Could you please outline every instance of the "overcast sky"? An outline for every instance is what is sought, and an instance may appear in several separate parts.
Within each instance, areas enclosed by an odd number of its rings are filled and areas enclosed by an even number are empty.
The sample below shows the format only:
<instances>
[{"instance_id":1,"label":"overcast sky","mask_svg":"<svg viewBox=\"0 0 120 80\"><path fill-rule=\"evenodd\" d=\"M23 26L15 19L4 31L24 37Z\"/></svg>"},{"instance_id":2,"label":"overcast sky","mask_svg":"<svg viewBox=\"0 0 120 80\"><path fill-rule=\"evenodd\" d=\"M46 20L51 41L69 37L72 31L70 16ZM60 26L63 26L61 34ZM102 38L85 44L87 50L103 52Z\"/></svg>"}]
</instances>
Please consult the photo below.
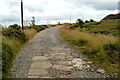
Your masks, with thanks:
<instances>
[{"instance_id":1,"label":"overcast sky","mask_svg":"<svg viewBox=\"0 0 120 80\"><path fill-rule=\"evenodd\" d=\"M53 24L58 22L58 21L62 23L69 22L70 22L70 12L71 14L71 22L74 22L79 18L83 20L87 20L92 19L99 21L100 20L104 17L109 14L114 14L118 13L118 1L120 0L23 0L24 8L24 21L29 22L30 22L32 16L34 16L36 20L36 24L42 24L53 23ZM20 21L20 9L21 11L20 2L22 0L0 0L0 23L5 24L3 25L15 24L13 23L21 24Z\"/></svg>"}]
</instances>

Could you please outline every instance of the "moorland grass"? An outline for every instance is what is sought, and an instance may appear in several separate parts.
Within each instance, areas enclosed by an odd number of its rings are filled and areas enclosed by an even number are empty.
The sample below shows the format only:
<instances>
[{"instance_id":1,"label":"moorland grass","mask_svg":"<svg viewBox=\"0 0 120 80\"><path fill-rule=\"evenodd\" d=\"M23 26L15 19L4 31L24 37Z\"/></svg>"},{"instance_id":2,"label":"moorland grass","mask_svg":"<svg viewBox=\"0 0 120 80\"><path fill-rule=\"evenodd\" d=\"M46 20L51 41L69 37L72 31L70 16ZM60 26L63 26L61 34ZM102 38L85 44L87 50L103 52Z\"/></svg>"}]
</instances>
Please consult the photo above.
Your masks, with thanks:
<instances>
[{"instance_id":1,"label":"moorland grass","mask_svg":"<svg viewBox=\"0 0 120 80\"><path fill-rule=\"evenodd\" d=\"M115 60L118 58L116 57L112 58L106 53L108 53L105 49L104 51L104 46L112 43L118 42L118 38L114 36L109 35L95 34L85 33L87 32L76 30L77 29L72 30L74 29L69 29L69 27L64 27L66 26L62 27L61 27L59 31L59 32L63 39L69 43L73 46L77 47L80 51L80 52L84 54L98 66L105 69L105 71L114 75L114 73L117 73L118 69L118 65L116 60L115 63L111 63L113 62L110 60ZM114 51L112 52L109 50L113 56L111 57L115 56L117 56L115 55L119 52L118 51ZM117 76L116 74L115 76Z\"/></svg>"},{"instance_id":2,"label":"moorland grass","mask_svg":"<svg viewBox=\"0 0 120 80\"><path fill-rule=\"evenodd\" d=\"M2 34L2 42L1 40L2 44L2 72L3 70L2 74L2 78L10 78L11 76L11 69L13 66L13 62L16 56L16 55L27 42L34 37L37 33L37 32L36 30L31 28L31 29L26 28L25 30L24 28L24 31L12 29L6 29L2 30L4 34Z\"/></svg>"}]
</instances>

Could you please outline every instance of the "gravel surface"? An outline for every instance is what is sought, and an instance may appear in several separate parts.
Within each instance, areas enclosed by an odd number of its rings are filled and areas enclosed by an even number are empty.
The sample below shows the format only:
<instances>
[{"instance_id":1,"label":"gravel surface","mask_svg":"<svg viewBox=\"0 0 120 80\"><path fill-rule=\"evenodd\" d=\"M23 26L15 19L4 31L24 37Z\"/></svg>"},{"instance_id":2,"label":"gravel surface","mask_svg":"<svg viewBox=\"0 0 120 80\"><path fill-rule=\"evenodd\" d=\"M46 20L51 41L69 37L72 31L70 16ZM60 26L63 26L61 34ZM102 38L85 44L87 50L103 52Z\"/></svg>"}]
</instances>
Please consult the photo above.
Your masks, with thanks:
<instances>
[{"instance_id":1,"label":"gravel surface","mask_svg":"<svg viewBox=\"0 0 120 80\"><path fill-rule=\"evenodd\" d=\"M85 58L76 50L72 48L71 47L71 46L62 40L58 33L58 28L59 30L60 26L55 27L49 28L43 31L42 31L36 35L33 39L29 41L19 53L16 58L14 62L14 66L12 70L12 77L15 78L98 78L113 77L108 74L102 69L97 67L92 63L94 62L89 61Z\"/></svg>"}]
</instances>

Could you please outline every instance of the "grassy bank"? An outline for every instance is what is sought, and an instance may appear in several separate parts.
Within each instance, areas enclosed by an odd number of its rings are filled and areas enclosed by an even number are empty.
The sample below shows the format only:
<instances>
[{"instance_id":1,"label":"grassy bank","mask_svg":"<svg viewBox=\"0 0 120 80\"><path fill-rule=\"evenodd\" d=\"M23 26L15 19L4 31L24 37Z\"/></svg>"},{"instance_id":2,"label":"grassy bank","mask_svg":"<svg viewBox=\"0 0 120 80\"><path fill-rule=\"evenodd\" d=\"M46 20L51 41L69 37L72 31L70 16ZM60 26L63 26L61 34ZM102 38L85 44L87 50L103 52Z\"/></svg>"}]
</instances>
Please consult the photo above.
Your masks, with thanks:
<instances>
[{"instance_id":1,"label":"grassy bank","mask_svg":"<svg viewBox=\"0 0 120 80\"><path fill-rule=\"evenodd\" d=\"M23 48L26 43L33 38L36 34L42 30L46 29L46 27L42 26L43 27L39 26L29 26L27 27L23 30L21 30L17 25L16 28L12 28L15 26L11 25L13 26L9 28L3 28L1 32L2 32L2 42L1 40L2 44L1 42L2 46L2 77L5 78L10 78L11 76L11 69L13 65L13 62L15 58L17 53L22 49L20 48Z\"/></svg>"},{"instance_id":2,"label":"grassy bank","mask_svg":"<svg viewBox=\"0 0 120 80\"><path fill-rule=\"evenodd\" d=\"M2 72L3 72L2 75L3 78L7 78L11 76L11 70L10 70L12 66L12 62L15 58L16 54L18 53L25 43L21 41L18 39L13 39L8 37L2 36L2 55L3 53L2 60L2 67L3 65Z\"/></svg>"},{"instance_id":3,"label":"grassy bank","mask_svg":"<svg viewBox=\"0 0 120 80\"><path fill-rule=\"evenodd\" d=\"M118 68L117 70L118 66L118 38L114 36L110 35L98 34L93 34L89 33L83 29L70 29L70 27L71 25L67 26L63 26L62 28L60 28L59 32L63 39L69 43L73 46L79 49L81 53L82 53L88 57L88 59L92 60L96 65L100 67L105 69L105 71L114 75L117 76Z\"/></svg>"},{"instance_id":4,"label":"grassy bank","mask_svg":"<svg viewBox=\"0 0 120 80\"><path fill-rule=\"evenodd\" d=\"M118 24L120 20L119 19L116 19L112 20L106 20L100 21L102 22L98 25L92 25L85 28L85 30L91 33L96 33L97 34L98 33L103 34L116 36L120 36L118 32L118 29L120 29L118 25Z\"/></svg>"}]
</instances>

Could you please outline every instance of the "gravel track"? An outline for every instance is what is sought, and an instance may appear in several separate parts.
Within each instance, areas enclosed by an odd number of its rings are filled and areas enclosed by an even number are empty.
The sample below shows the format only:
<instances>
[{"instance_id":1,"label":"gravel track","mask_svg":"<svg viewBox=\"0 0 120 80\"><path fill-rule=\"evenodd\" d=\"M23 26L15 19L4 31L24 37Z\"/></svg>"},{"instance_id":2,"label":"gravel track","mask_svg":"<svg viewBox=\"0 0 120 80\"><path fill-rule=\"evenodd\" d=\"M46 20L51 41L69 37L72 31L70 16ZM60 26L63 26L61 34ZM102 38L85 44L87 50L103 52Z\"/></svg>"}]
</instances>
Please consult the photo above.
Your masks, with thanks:
<instances>
[{"instance_id":1,"label":"gravel track","mask_svg":"<svg viewBox=\"0 0 120 80\"><path fill-rule=\"evenodd\" d=\"M50 28L49 28L39 33L31 40L26 44L18 54L14 62L14 66L12 70L12 77L15 78L100 78L111 77L110 75L106 73L103 69L97 67L93 64L94 63L89 61L85 58L76 50L72 48L71 47L71 46L61 39L61 38L58 33L58 29L62 26L58 26ZM34 71L38 69L34 68L33 73L30 72L31 68L32 70L31 65L33 68L37 66L32 64L38 61L39 61L40 65L43 64L47 67L42 70L42 68L39 68L40 72L36 73L35 75ZM33 60L36 59L36 61ZM44 60L43 61L43 62L40 61ZM39 73L40 75L37 74ZM46 75L43 75L44 74Z\"/></svg>"}]
</instances>

